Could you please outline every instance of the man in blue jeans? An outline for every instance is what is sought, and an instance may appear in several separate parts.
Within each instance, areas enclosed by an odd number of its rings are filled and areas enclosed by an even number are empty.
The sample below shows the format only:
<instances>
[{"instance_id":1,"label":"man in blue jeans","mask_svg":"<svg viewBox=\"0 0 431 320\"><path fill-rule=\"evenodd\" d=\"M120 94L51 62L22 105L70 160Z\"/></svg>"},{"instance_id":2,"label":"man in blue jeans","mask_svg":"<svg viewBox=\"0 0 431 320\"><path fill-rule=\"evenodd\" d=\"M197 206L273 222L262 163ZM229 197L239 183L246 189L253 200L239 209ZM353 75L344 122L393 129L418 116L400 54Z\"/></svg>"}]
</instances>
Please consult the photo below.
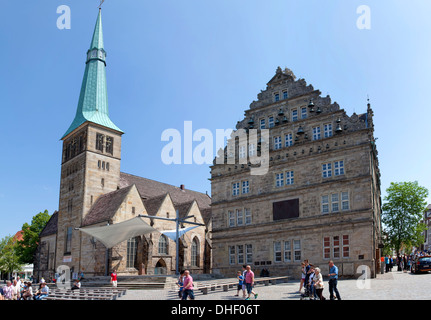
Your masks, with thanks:
<instances>
[{"instance_id":1,"label":"man in blue jeans","mask_svg":"<svg viewBox=\"0 0 431 320\"><path fill-rule=\"evenodd\" d=\"M329 262L329 272L328 277L329 275L329 284L330 300L334 300L334 291L337 299L337 300L341 300L341 298L337 288L338 273L338 269L334 264L332 260L330 261Z\"/></svg>"}]
</instances>

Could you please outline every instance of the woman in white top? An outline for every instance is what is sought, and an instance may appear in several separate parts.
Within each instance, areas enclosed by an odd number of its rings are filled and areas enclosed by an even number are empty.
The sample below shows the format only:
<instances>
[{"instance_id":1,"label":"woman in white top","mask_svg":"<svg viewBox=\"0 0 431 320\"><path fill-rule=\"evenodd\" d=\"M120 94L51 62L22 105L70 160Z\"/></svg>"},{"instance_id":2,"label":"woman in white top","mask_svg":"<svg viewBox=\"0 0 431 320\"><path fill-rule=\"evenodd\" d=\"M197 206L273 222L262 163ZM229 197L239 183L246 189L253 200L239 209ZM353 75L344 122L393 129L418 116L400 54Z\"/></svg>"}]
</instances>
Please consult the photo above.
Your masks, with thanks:
<instances>
[{"instance_id":1,"label":"woman in white top","mask_svg":"<svg viewBox=\"0 0 431 320\"><path fill-rule=\"evenodd\" d=\"M320 268L315 268L315 274L313 280L314 284L313 284L316 290L316 292L320 300L325 300L325 299L322 294L323 292L324 287L323 276L322 276Z\"/></svg>"},{"instance_id":2,"label":"woman in white top","mask_svg":"<svg viewBox=\"0 0 431 320\"><path fill-rule=\"evenodd\" d=\"M298 293L301 293L301 289L302 290L305 279L306 273L305 267L305 263L303 261L301 264L301 278L300 287Z\"/></svg>"}]
</instances>

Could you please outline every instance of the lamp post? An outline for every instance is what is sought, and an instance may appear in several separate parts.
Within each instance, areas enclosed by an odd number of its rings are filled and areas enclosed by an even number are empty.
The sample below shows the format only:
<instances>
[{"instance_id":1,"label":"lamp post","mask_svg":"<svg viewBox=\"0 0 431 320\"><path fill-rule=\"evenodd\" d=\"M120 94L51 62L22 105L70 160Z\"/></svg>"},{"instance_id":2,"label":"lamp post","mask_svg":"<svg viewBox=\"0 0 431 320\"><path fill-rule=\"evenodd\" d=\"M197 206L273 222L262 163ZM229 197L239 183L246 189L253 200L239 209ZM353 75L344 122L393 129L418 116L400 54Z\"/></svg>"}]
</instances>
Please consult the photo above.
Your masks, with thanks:
<instances>
[{"instance_id":1,"label":"lamp post","mask_svg":"<svg viewBox=\"0 0 431 320\"><path fill-rule=\"evenodd\" d=\"M154 219L166 220L167 221L172 221L176 223L176 236L175 240L176 244L176 275L179 275L179 229L180 223L185 223L193 225L201 226L205 226L205 224L187 221L185 220L194 217L193 215L182 218L179 217L179 212L180 211L176 210L176 218L174 219L169 218L159 217L144 215L140 214L139 217Z\"/></svg>"}]
</instances>

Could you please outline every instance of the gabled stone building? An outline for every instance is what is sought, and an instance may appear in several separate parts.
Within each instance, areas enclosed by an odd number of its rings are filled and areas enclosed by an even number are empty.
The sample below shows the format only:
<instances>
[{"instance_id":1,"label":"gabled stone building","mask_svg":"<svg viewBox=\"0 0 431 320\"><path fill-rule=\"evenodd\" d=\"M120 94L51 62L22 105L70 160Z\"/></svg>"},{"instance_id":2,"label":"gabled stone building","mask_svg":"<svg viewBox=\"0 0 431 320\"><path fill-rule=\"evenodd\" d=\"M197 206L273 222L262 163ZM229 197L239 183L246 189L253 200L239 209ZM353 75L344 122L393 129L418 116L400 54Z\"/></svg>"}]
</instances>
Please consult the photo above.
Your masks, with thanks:
<instances>
[{"instance_id":1,"label":"gabled stone building","mask_svg":"<svg viewBox=\"0 0 431 320\"><path fill-rule=\"evenodd\" d=\"M51 278L61 264L69 267L72 275L82 272L88 277L107 274L115 268L119 274L174 274L176 265L176 242L159 233L136 237L109 249L100 242L76 229L82 227L111 225L133 218L140 214L175 218L177 210L181 218L193 214L196 222L204 224L183 235L180 240L179 268L188 268L194 273L210 272L210 240L208 235L211 227L210 218L210 199L208 195L186 189L183 185L178 187L120 172L122 130L116 126L109 117L106 78L106 52L104 48L101 16L99 12L90 48L87 52L86 66L75 118L62 138L63 146L61 169L59 209L41 234L41 244L38 255L43 258L34 274ZM155 219L147 219L159 231L175 229L175 222Z\"/></svg>"},{"instance_id":2,"label":"gabled stone building","mask_svg":"<svg viewBox=\"0 0 431 320\"><path fill-rule=\"evenodd\" d=\"M240 160L260 151L262 140L255 146L249 138L248 149L236 144L236 164L218 164L215 160L211 170L213 272L231 276L244 264L250 264L258 273L263 269L268 269L271 275L289 275L300 278L300 263L305 259L327 271L330 258L338 265L341 274L347 276L354 275L360 265L368 266L372 276L376 273L380 257L379 244L381 225L380 175L374 136L373 112L369 104L365 113L349 115L328 97L324 97L303 79L297 79L290 70L278 68L274 76L245 113L245 117L236 126L237 130L269 129L269 171L263 175L250 175L251 163L240 164Z\"/></svg>"}]
</instances>

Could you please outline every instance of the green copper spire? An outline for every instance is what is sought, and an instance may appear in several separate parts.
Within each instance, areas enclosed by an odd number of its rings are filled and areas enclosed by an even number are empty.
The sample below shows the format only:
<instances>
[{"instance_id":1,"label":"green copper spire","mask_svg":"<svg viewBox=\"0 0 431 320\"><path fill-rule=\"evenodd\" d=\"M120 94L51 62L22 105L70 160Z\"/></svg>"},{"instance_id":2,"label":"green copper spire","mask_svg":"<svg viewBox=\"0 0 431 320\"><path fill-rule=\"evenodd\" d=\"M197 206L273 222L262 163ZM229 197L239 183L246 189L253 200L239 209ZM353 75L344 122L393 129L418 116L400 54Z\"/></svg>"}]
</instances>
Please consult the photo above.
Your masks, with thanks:
<instances>
[{"instance_id":1,"label":"green copper spire","mask_svg":"<svg viewBox=\"0 0 431 320\"><path fill-rule=\"evenodd\" d=\"M76 114L75 118L69 128L63 136L62 139L85 122L89 121L112 129L117 131L122 132L109 118L108 105L106 78L106 53L104 49L101 13L100 9L97 20L90 48L87 52L87 58L85 71L82 83L80 95Z\"/></svg>"}]
</instances>

